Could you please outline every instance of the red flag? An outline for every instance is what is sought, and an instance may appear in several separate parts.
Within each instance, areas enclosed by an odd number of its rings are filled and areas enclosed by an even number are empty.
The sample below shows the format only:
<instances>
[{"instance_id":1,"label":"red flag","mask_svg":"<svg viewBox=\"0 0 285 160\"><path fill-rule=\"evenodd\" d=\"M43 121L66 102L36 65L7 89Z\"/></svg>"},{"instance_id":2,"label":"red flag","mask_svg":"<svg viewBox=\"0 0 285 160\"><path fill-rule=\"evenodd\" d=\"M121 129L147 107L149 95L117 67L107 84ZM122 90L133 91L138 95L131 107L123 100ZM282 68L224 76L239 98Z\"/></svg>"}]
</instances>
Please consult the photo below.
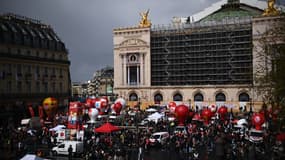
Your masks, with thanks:
<instances>
[{"instance_id":1,"label":"red flag","mask_svg":"<svg viewBox=\"0 0 285 160\"><path fill-rule=\"evenodd\" d=\"M35 114L34 111L32 107L33 106L29 106L29 110L32 118L33 116L34 118Z\"/></svg>"},{"instance_id":2,"label":"red flag","mask_svg":"<svg viewBox=\"0 0 285 160\"><path fill-rule=\"evenodd\" d=\"M41 106L38 107L39 116L42 120L44 117L43 107Z\"/></svg>"}]
</instances>

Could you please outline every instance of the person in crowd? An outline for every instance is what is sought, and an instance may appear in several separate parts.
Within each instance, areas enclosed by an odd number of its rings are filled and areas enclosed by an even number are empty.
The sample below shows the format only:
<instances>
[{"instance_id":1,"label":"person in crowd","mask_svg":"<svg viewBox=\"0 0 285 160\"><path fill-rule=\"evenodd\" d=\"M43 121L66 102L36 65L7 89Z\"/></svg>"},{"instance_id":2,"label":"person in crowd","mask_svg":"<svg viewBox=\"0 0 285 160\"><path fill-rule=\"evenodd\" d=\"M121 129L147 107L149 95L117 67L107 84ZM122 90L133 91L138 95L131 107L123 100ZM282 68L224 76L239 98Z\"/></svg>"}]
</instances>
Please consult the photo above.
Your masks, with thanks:
<instances>
[{"instance_id":1,"label":"person in crowd","mask_svg":"<svg viewBox=\"0 0 285 160\"><path fill-rule=\"evenodd\" d=\"M68 159L71 160L72 159L72 155L73 149L71 144L68 149Z\"/></svg>"}]
</instances>

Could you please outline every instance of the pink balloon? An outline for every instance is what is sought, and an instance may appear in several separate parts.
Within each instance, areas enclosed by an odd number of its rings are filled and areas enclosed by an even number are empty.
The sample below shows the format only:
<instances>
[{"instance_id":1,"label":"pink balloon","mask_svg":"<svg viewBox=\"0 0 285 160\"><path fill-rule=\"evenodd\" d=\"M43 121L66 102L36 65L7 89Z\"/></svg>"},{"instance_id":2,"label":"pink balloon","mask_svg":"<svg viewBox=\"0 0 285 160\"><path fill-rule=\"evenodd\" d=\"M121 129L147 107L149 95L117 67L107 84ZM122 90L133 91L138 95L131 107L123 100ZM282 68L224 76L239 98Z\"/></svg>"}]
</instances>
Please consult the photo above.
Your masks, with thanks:
<instances>
[{"instance_id":1,"label":"pink balloon","mask_svg":"<svg viewBox=\"0 0 285 160\"><path fill-rule=\"evenodd\" d=\"M168 106L171 113L174 113L175 112L176 104L175 102L169 102Z\"/></svg>"}]
</instances>

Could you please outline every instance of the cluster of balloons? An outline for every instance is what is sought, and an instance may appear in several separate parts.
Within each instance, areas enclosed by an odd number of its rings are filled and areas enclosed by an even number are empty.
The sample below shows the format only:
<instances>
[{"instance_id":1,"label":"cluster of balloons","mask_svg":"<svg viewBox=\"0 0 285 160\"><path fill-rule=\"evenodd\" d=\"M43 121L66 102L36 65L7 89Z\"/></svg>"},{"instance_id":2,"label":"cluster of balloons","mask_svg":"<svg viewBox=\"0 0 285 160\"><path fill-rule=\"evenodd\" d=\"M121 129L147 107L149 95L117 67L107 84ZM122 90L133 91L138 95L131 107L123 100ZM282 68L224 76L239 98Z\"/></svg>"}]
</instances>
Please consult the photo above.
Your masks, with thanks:
<instances>
[{"instance_id":1,"label":"cluster of balloons","mask_svg":"<svg viewBox=\"0 0 285 160\"><path fill-rule=\"evenodd\" d=\"M169 102L168 105L168 107L170 111L170 113L174 114L176 118L178 121L178 125L184 125L186 119L189 115L190 114L189 107L183 104L178 105L174 102Z\"/></svg>"},{"instance_id":2,"label":"cluster of balloons","mask_svg":"<svg viewBox=\"0 0 285 160\"><path fill-rule=\"evenodd\" d=\"M218 113L222 121L224 121L226 118L228 111L227 107L223 106L222 106L217 109L216 105L210 105L209 107L201 109L201 113L196 113L190 109L189 108L189 107L183 104L177 106L175 102L169 102L168 105L168 107L171 113L174 113L178 121L179 125L183 125L187 117L192 118L192 120L203 121L204 121L205 124L209 124L210 119L216 114L216 112Z\"/></svg>"},{"instance_id":3,"label":"cluster of balloons","mask_svg":"<svg viewBox=\"0 0 285 160\"><path fill-rule=\"evenodd\" d=\"M103 98L96 98L94 99L88 98L85 104L89 106L88 114L90 118L90 122L93 123L94 123L98 115L103 115L106 111L108 107L108 99L105 97L101 97ZM118 98L111 107L112 111L116 113L116 115L119 115L122 109L124 109L126 105L126 101L122 98Z\"/></svg>"},{"instance_id":4,"label":"cluster of balloons","mask_svg":"<svg viewBox=\"0 0 285 160\"><path fill-rule=\"evenodd\" d=\"M86 101L85 105L90 109L91 108L95 108L97 109L99 114L102 115L105 113L108 107L108 98L106 97L102 97L98 98L87 98Z\"/></svg>"}]
</instances>

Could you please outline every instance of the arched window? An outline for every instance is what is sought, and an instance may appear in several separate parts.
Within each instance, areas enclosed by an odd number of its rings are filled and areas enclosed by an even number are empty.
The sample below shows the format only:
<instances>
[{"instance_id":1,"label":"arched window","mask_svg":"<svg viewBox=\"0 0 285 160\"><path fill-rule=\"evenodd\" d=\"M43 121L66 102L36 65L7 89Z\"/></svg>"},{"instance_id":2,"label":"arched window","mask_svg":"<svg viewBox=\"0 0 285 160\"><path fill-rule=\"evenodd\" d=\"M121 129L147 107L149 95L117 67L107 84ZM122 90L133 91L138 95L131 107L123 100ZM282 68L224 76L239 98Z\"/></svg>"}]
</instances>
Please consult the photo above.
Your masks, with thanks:
<instances>
[{"instance_id":1,"label":"arched window","mask_svg":"<svg viewBox=\"0 0 285 160\"><path fill-rule=\"evenodd\" d=\"M175 94L173 97L173 101L182 101L183 99L182 95L179 93Z\"/></svg>"},{"instance_id":2,"label":"arched window","mask_svg":"<svg viewBox=\"0 0 285 160\"><path fill-rule=\"evenodd\" d=\"M196 95L195 93L194 100L195 101L204 101L203 96L201 93L197 93Z\"/></svg>"},{"instance_id":3,"label":"arched window","mask_svg":"<svg viewBox=\"0 0 285 160\"><path fill-rule=\"evenodd\" d=\"M216 101L226 101L226 98L224 94L222 93L218 93L216 96Z\"/></svg>"},{"instance_id":4,"label":"arched window","mask_svg":"<svg viewBox=\"0 0 285 160\"><path fill-rule=\"evenodd\" d=\"M132 101L138 101L138 97L136 93L131 93L129 96L129 100Z\"/></svg>"},{"instance_id":5,"label":"arched window","mask_svg":"<svg viewBox=\"0 0 285 160\"><path fill-rule=\"evenodd\" d=\"M248 94L246 93L241 93L239 96L239 101L242 102L249 102L250 100L250 98Z\"/></svg>"},{"instance_id":6,"label":"arched window","mask_svg":"<svg viewBox=\"0 0 285 160\"><path fill-rule=\"evenodd\" d=\"M154 96L154 101L157 102L163 101L163 96L159 93Z\"/></svg>"}]
</instances>

